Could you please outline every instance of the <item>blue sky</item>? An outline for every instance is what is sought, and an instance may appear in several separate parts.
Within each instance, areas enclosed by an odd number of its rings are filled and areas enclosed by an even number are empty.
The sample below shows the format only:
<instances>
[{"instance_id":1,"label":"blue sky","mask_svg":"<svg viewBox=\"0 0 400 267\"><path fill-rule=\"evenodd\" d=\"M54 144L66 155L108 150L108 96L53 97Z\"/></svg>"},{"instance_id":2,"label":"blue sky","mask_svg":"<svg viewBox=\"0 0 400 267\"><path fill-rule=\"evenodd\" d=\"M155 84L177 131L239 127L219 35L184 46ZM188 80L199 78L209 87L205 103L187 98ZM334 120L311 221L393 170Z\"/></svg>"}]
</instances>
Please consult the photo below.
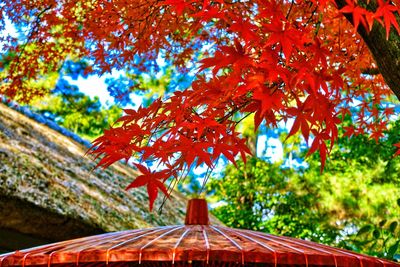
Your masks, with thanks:
<instances>
[{"instance_id":1,"label":"blue sky","mask_svg":"<svg viewBox=\"0 0 400 267\"><path fill-rule=\"evenodd\" d=\"M79 87L80 91L92 97L98 96L103 106L107 106L110 104L114 103L113 98L109 94L107 90L107 84L105 83L105 79L111 77L118 78L121 72L113 72L112 74L108 74L100 76L95 75L91 75L86 78L80 76L75 80L69 77L64 77L70 84L75 85ZM134 103L134 107L140 106L142 102L141 98L133 94L132 94L131 98ZM127 108L132 108L132 106L127 106Z\"/></svg>"}]
</instances>

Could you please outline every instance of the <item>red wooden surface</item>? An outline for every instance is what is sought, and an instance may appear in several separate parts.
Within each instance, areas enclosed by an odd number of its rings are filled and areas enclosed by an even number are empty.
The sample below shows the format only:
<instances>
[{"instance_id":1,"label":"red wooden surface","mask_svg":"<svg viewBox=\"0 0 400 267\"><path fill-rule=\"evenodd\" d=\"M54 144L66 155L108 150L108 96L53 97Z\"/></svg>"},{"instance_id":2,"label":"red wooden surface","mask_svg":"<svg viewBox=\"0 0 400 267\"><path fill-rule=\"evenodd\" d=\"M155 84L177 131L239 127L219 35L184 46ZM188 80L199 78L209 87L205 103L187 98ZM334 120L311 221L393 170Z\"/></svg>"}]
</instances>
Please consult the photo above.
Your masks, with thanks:
<instances>
[{"instance_id":1,"label":"red wooden surface","mask_svg":"<svg viewBox=\"0 0 400 267\"><path fill-rule=\"evenodd\" d=\"M204 214L195 212L187 219L192 222L198 214L205 224L197 225L193 224L189 225L171 226L116 232L61 242L43 246L0 255L0 267L28 266L69 267L79 266L86 267L108 266L112 267L155 266L278 266L330 266L373 267L377 266L400 267L400 264L331 247L307 241L286 237L276 236L259 232L208 225L208 219L204 220Z\"/></svg>"}]
</instances>

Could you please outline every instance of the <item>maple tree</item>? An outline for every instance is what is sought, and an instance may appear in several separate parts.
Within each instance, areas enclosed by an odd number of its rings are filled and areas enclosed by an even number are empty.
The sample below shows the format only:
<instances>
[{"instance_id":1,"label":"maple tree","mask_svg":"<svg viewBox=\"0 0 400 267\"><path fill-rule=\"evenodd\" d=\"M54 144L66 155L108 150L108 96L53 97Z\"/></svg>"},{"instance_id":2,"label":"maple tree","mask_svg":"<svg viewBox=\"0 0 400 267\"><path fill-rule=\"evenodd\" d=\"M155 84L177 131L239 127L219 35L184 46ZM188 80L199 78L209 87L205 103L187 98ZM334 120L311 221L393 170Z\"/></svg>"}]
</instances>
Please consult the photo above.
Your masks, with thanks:
<instances>
[{"instance_id":1,"label":"maple tree","mask_svg":"<svg viewBox=\"0 0 400 267\"><path fill-rule=\"evenodd\" d=\"M236 127L243 117L253 113L256 129L262 123L275 128L280 121L294 120L290 135L300 131L310 146L309 153L319 151L323 168L327 156L338 136L337 126L346 114L352 114L353 124L347 128L347 135L366 133L377 140L382 137L388 121L394 111L389 101L393 94L400 98L399 5L399 1L325 0L298 1L170 0L57 1L53 0L30 1L26 0L12 0L1 6L2 28L6 17L27 32L25 40L21 41L9 35L1 37L4 52L8 51L3 62L2 81L0 93L21 102L28 102L35 97L45 95L47 91L32 85L35 81L60 68L66 57L85 58L92 63L87 72L101 74L116 69L148 71L157 67L157 57L161 54L183 73L197 67L197 76L189 88L174 93L137 110L127 110L115 126L107 130L94 143L92 153L101 158L97 166L107 167L117 161L134 159L135 164L143 173L128 187L147 186L152 206L159 189L168 195L165 184L171 177L179 182L182 173L197 165L204 164L211 167L221 155L234 163L238 154L245 160L249 150ZM158 167L156 171L151 171L144 166L145 161L154 161Z\"/></svg>"}]
</instances>

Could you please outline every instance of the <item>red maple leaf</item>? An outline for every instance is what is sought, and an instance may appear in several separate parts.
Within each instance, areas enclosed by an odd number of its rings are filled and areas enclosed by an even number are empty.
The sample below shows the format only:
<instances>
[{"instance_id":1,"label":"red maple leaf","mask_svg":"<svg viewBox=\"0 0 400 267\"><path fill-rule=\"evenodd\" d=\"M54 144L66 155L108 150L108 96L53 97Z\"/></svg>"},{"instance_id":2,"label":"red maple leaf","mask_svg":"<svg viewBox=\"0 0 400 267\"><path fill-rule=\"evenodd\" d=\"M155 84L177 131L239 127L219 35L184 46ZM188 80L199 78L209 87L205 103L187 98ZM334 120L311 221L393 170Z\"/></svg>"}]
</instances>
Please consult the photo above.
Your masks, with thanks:
<instances>
[{"instance_id":1,"label":"red maple leaf","mask_svg":"<svg viewBox=\"0 0 400 267\"><path fill-rule=\"evenodd\" d=\"M347 4L346 6L341 9L340 10L341 13L351 13L353 18L353 25L356 32L360 23L364 26L365 29L369 29L369 27L367 25L366 17L367 13L365 9L354 3L356 2L352 0L346 0Z\"/></svg>"},{"instance_id":2,"label":"red maple leaf","mask_svg":"<svg viewBox=\"0 0 400 267\"><path fill-rule=\"evenodd\" d=\"M393 146L397 147L397 151L395 152L394 156L399 156L400 154L400 143L393 144L395 145Z\"/></svg>"},{"instance_id":3,"label":"red maple leaf","mask_svg":"<svg viewBox=\"0 0 400 267\"><path fill-rule=\"evenodd\" d=\"M374 16L377 20L378 19L385 28L386 30L386 39L389 39L389 34L391 26L392 26L392 24L400 35L400 30L396 17L394 13L399 11L399 7L397 7L393 5L388 1L378 0L379 7L378 8ZM379 19L382 17L383 18L383 22Z\"/></svg>"},{"instance_id":4,"label":"red maple leaf","mask_svg":"<svg viewBox=\"0 0 400 267\"><path fill-rule=\"evenodd\" d=\"M126 190L143 186L147 186L147 188L149 199L149 203L150 211L152 210L155 199L157 198L158 192L160 189L166 196L170 196L163 182L170 176L168 170L158 171L153 172L149 169L141 164L137 164L133 164L137 167L142 174L136 177L135 180L126 187Z\"/></svg>"}]
</instances>

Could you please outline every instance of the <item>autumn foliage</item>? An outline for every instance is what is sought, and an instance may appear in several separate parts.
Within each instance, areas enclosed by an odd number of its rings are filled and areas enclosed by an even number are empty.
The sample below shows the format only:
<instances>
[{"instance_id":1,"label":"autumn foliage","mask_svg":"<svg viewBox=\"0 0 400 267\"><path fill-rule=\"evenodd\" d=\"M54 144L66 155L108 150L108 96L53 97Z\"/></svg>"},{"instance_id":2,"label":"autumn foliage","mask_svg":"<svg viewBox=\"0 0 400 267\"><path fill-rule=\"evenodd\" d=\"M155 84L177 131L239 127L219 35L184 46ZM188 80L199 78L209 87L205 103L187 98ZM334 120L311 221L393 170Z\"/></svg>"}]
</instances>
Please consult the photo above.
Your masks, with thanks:
<instances>
[{"instance_id":1,"label":"autumn foliage","mask_svg":"<svg viewBox=\"0 0 400 267\"><path fill-rule=\"evenodd\" d=\"M159 190L168 194L165 184L169 179L178 181L183 173L200 164L212 167L221 155L234 163L238 154L245 160L250 152L236 127L243 117L253 113L256 128L264 123L269 127L277 127L280 121L294 120L290 135L300 132L310 146L309 153L318 151L323 165L338 136L338 126L346 115L351 115L354 124L347 126L347 135L367 133L377 140L382 137L393 108L386 102L393 94L380 75L370 71L378 68L357 30L360 26L369 31L374 27L384 27L387 39L399 34L400 30L396 20L399 10L399 2L378 0L371 6L352 0L346 0L346 5L340 9L335 1L328 0L298 1L164 0L65 1L45 0L40 1L14 0L1 7L4 14L15 23L30 25L30 30L22 44L10 37L4 36L5 49L12 52L2 82L0 92L9 97L24 102L47 92L30 88L30 81L58 69L67 57L84 57L94 64L88 71L100 74L116 69L130 70L135 68L145 72L157 65L156 58L161 54L183 72L196 67L197 75L190 88L176 92L164 99L159 99L147 107L125 111L125 115L118 120L118 125L107 130L94 143L92 153L101 158L97 166L106 167L120 160L132 160L142 173L129 187L147 186L151 208ZM153 161L158 167L156 171L151 171L144 165L145 161Z\"/></svg>"}]
</instances>

